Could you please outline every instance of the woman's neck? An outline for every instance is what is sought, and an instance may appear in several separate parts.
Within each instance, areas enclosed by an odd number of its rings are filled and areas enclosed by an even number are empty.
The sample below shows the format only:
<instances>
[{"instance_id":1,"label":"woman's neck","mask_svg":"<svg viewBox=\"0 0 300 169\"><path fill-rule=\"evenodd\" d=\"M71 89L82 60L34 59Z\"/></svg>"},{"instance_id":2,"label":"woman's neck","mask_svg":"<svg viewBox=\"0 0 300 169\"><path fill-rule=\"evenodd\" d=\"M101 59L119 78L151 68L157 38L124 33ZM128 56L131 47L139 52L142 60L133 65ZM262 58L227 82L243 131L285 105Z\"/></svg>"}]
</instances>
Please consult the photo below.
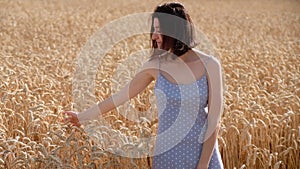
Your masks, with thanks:
<instances>
[{"instance_id":1,"label":"woman's neck","mask_svg":"<svg viewBox=\"0 0 300 169\"><path fill-rule=\"evenodd\" d=\"M194 62L199 60L199 56L198 58L197 56L192 50L188 50L187 52L177 58L182 59L180 60L186 63L189 63Z\"/></svg>"}]
</instances>

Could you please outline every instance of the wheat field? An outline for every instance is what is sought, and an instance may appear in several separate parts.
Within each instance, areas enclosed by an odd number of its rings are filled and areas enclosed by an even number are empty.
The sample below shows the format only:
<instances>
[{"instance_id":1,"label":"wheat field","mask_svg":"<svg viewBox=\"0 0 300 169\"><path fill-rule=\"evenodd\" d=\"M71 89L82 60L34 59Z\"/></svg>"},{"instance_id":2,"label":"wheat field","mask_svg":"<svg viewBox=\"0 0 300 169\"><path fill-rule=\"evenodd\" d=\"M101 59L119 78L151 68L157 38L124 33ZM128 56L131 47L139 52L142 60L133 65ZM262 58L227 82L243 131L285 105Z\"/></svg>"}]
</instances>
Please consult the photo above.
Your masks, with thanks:
<instances>
[{"instance_id":1,"label":"wheat field","mask_svg":"<svg viewBox=\"0 0 300 169\"><path fill-rule=\"evenodd\" d=\"M72 85L78 55L90 37L105 25L125 15L142 12L151 12L161 1L116 0L111 2L100 0L53 0L45 1L23 0L0 0L0 7L0 164L0 168L10 169L19 168L143 168L151 168L152 157L131 158L119 156L109 152L103 146L128 153L136 148L140 151L154 148L146 145L140 145L137 141L140 136L154 136L157 129L157 113L152 99L154 83L128 103L134 107L125 113L126 106L108 113L102 117L113 127L109 128L100 125L101 131L99 143L89 138L83 128L70 127L62 122L62 112L66 110L76 110ZM255 0L251 1L225 0L200 1L182 0L189 12L196 26L204 33L215 48L216 55L222 62L225 86L225 102L218 142L225 169L241 168L254 169L258 168L287 169L300 168L300 49L300 1L296 0ZM93 95L98 101L107 98L133 76L142 59L127 58L133 53L144 48L149 48L149 34L143 34L130 37L119 42L108 52L98 67ZM131 116L142 120L135 122L127 119ZM123 71L119 74L114 73L123 65ZM116 88L110 87L119 84ZM129 141L126 136L130 136Z\"/></svg>"}]
</instances>

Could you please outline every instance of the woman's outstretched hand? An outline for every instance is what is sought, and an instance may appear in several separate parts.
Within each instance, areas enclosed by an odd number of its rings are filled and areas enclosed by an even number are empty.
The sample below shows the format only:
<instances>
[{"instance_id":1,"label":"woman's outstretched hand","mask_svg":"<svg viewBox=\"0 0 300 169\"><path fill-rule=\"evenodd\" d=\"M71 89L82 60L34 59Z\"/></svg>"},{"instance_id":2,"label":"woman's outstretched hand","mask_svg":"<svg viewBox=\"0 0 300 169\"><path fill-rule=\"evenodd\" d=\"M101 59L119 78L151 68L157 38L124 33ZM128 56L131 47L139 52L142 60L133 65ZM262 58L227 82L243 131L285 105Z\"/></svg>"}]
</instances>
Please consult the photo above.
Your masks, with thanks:
<instances>
[{"instance_id":1,"label":"woman's outstretched hand","mask_svg":"<svg viewBox=\"0 0 300 169\"><path fill-rule=\"evenodd\" d=\"M80 127L81 124L80 123L77 116L77 112L67 111L65 112L63 112L64 118L64 122L67 123L69 122L74 126Z\"/></svg>"}]
</instances>

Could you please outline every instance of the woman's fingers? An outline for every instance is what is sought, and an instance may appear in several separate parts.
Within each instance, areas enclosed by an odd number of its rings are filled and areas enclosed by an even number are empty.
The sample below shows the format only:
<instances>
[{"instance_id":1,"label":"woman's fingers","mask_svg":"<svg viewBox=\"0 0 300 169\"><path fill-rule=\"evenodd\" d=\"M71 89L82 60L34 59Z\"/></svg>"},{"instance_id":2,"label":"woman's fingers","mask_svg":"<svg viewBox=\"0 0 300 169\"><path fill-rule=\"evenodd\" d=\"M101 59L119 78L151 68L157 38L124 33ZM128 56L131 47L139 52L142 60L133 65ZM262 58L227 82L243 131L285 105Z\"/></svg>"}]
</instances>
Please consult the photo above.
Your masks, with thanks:
<instances>
[{"instance_id":1,"label":"woman's fingers","mask_svg":"<svg viewBox=\"0 0 300 169\"><path fill-rule=\"evenodd\" d=\"M64 112L62 113L63 115L63 121L66 122L70 121L72 117L72 112Z\"/></svg>"},{"instance_id":2,"label":"woman's fingers","mask_svg":"<svg viewBox=\"0 0 300 169\"><path fill-rule=\"evenodd\" d=\"M77 117L76 113L71 111L65 111L67 112L63 112L64 117L63 121L66 123L70 122L73 126L78 126L79 128L80 124Z\"/></svg>"},{"instance_id":3,"label":"woman's fingers","mask_svg":"<svg viewBox=\"0 0 300 169\"><path fill-rule=\"evenodd\" d=\"M75 114L75 113L71 111L67 111L62 113L65 115L70 116L74 116Z\"/></svg>"}]
</instances>

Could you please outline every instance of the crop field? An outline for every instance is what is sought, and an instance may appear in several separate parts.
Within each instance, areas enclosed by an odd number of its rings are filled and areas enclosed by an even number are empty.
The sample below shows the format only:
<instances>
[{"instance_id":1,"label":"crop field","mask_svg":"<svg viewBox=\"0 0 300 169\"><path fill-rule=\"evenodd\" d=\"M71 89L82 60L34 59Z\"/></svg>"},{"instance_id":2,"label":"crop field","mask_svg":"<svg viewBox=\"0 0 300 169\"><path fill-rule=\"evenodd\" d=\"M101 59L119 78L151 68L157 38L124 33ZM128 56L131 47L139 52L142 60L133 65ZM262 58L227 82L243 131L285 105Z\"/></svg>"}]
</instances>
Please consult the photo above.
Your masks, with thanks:
<instances>
[{"instance_id":1,"label":"crop field","mask_svg":"<svg viewBox=\"0 0 300 169\"><path fill-rule=\"evenodd\" d=\"M130 169L137 168L151 169L152 157L146 154L153 149L153 144L140 143L138 138L155 136L157 129L157 112L153 95L154 81L144 91L124 105L104 115L98 122L98 136L93 140L84 127L71 127L62 122L63 117L62 112L68 110L81 111L92 102L80 95L89 95L95 102L107 98L127 83L149 56L146 52L137 52L150 47L149 33L137 34L118 41L109 49L93 69L97 73L88 77L94 77L93 81L86 79L86 75L78 75L78 66L85 63L78 59L86 52L90 54L88 43L101 29L122 17L137 13L150 12L163 1L117 0L112 1L98 0L0 0L0 168L10 169L73 168L115 168ZM206 1L182 0L190 14L196 28L202 32L212 48L207 52L221 60L225 85L224 102L224 110L221 120L221 128L218 138L219 147L225 169L293 169L300 168L300 0L294 0L214 0ZM134 21L129 21L112 28L118 30L135 30ZM116 34L102 34L104 38L97 41L110 41L124 32L120 31ZM76 88L76 80L85 82L87 88L92 84L92 89ZM124 155L119 155L109 150L117 150ZM138 154L139 158L131 157L132 152Z\"/></svg>"}]
</instances>

